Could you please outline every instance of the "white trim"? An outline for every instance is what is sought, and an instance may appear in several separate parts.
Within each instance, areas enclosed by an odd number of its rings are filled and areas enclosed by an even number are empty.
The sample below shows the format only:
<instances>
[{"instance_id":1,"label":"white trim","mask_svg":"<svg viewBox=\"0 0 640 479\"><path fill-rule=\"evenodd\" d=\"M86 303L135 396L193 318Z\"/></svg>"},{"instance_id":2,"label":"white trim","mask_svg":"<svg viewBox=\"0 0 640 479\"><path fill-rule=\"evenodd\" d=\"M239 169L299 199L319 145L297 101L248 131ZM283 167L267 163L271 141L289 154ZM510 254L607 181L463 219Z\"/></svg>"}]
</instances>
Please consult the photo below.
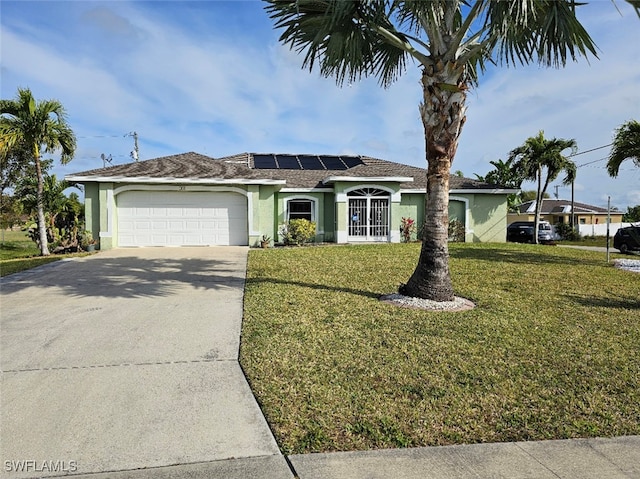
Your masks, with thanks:
<instances>
[{"instance_id":1,"label":"white trim","mask_svg":"<svg viewBox=\"0 0 640 479\"><path fill-rule=\"evenodd\" d=\"M400 189L400 192L403 194L426 194L426 189Z\"/></svg>"},{"instance_id":2,"label":"white trim","mask_svg":"<svg viewBox=\"0 0 640 479\"><path fill-rule=\"evenodd\" d=\"M521 189L506 189L497 188L493 189L450 189L449 194L507 194L511 194L518 193Z\"/></svg>"},{"instance_id":3,"label":"white trim","mask_svg":"<svg viewBox=\"0 0 640 479\"><path fill-rule=\"evenodd\" d=\"M313 193L317 192L318 193L332 192L335 190L332 188L292 188L294 187L289 188L285 187L280 189L279 192L284 193Z\"/></svg>"},{"instance_id":4,"label":"white trim","mask_svg":"<svg viewBox=\"0 0 640 479\"><path fill-rule=\"evenodd\" d=\"M82 176L69 175L64 178L71 182L101 182L124 183L141 183L164 184L179 184L226 185L238 184L245 185L282 185L286 184L286 180L265 179L250 179L240 178L232 179L210 178L181 178L165 177L161 178L141 177L130 177L116 176L112 177Z\"/></svg>"},{"instance_id":5,"label":"white trim","mask_svg":"<svg viewBox=\"0 0 640 479\"><path fill-rule=\"evenodd\" d=\"M181 187L180 186L164 185L146 185L125 185L117 187L113 191L115 196L126 191L139 191L143 190L150 191L164 191L201 192L205 191L216 192L233 192L241 194L245 196L249 196L249 192L246 190L238 187L228 186L208 186L204 185L200 186L195 186L185 185Z\"/></svg>"},{"instance_id":6,"label":"white trim","mask_svg":"<svg viewBox=\"0 0 640 479\"><path fill-rule=\"evenodd\" d=\"M414 181L414 177L362 177L340 176L331 176L326 178L321 182L324 184L335 182L350 182L367 183L373 181L392 182L405 183ZM370 186L369 184L366 186Z\"/></svg>"},{"instance_id":7,"label":"white trim","mask_svg":"<svg viewBox=\"0 0 640 479\"><path fill-rule=\"evenodd\" d=\"M376 184L368 184L364 185L357 185L346 189L342 192L336 194L336 203L340 202L347 203L348 193L355 190L363 188L376 188L386 192L389 194L390 201L393 203L397 203L401 201L401 192L395 192L387 186Z\"/></svg>"},{"instance_id":8,"label":"white trim","mask_svg":"<svg viewBox=\"0 0 640 479\"><path fill-rule=\"evenodd\" d=\"M516 193L520 191L519 189L461 189L459 190L455 189L451 189L448 194L512 194ZM404 194L426 194L426 189L401 189L400 192Z\"/></svg>"},{"instance_id":9,"label":"white trim","mask_svg":"<svg viewBox=\"0 0 640 479\"><path fill-rule=\"evenodd\" d=\"M289 201L297 201L301 200L306 201L310 201L312 204L312 217L311 221L316 222L316 230L317 228L317 222L319 206L317 198L310 196L300 195L284 198L283 199L285 206L285 217L286 221L289 221Z\"/></svg>"}]
</instances>

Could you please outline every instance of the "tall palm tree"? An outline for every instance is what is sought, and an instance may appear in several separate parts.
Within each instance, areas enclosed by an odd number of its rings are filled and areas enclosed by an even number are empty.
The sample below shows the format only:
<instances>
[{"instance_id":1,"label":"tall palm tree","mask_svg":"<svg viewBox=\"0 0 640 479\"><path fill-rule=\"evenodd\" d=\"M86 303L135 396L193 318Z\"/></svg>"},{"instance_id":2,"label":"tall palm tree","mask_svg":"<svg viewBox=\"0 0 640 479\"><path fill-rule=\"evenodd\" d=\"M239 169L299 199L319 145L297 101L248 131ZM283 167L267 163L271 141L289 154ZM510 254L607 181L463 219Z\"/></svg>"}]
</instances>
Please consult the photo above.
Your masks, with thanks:
<instances>
[{"instance_id":1,"label":"tall palm tree","mask_svg":"<svg viewBox=\"0 0 640 479\"><path fill-rule=\"evenodd\" d=\"M46 153L54 153L61 149L60 161L64 164L71 160L75 152L76 144L76 138L66 119L66 113L62 104L56 100L36 101L29 89L19 89L15 100L0 100L0 156L9 156L12 152L19 151L23 149L29 152L29 159L35 166L37 181L37 215L41 255L45 256L50 254L48 248L43 201L44 182L41 154Z\"/></svg>"},{"instance_id":2,"label":"tall palm tree","mask_svg":"<svg viewBox=\"0 0 640 479\"><path fill-rule=\"evenodd\" d=\"M566 172L562 183L567 185L574 182L578 168L574 162L561 153L569 148L573 154L578 150L575 140L559 139L546 139L542 130L536 136L528 138L523 145L514 149L510 152L509 159L515 172L526 180L537 181L534 221L534 242L538 244L538 234L541 208L546 191L550 183L558 177L562 171Z\"/></svg>"},{"instance_id":3,"label":"tall palm tree","mask_svg":"<svg viewBox=\"0 0 640 479\"><path fill-rule=\"evenodd\" d=\"M632 159L636 166L640 167L640 123L636 120L629 120L616 129L612 147L607 164L607 171L611 177L617 177L621 163L628 159Z\"/></svg>"},{"instance_id":4,"label":"tall palm tree","mask_svg":"<svg viewBox=\"0 0 640 479\"><path fill-rule=\"evenodd\" d=\"M564 66L567 60L589 55L597 56L594 43L576 16L577 1L571 0L475 0L366 0L354 1L332 0L265 0L267 11L278 29L283 29L280 41L304 55L303 68L311 69L318 64L321 75L335 77L338 85L374 75L383 87L389 86L405 71L408 60L421 68L422 101L419 108L425 134L427 169L427 185L424 232L421 252L417 267L406 285L400 287L403 294L440 301L454 299L448 263L448 208L450 171L466 116L466 94L476 83L487 62L501 64L528 64L536 61L545 66Z\"/></svg>"}]
</instances>

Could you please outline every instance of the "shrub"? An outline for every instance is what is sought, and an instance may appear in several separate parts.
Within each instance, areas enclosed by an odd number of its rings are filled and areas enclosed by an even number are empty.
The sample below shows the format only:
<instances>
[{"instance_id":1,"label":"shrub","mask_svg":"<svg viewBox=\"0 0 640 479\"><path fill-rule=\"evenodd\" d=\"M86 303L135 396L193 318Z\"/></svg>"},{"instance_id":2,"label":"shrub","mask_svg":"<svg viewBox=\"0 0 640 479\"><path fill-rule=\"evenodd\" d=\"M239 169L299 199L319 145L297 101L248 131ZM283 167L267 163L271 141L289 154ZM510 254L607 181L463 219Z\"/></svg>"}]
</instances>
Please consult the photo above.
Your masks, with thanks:
<instances>
[{"instance_id":1,"label":"shrub","mask_svg":"<svg viewBox=\"0 0 640 479\"><path fill-rule=\"evenodd\" d=\"M452 219L449 223L448 232L449 242L465 242L465 225L460 221L456 219Z\"/></svg>"},{"instance_id":2,"label":"shrub","mask_svg":"<svg viewBox=\"0 0 640 479\"><path fill-rule=\"evenodd\" d=\"M305 219L294 219L291 220L280 228L280 234L283 240L286 245L301 245L310 241L316 236L316 223Z\"/></svg>"},{"instance_id":3,"label":"shrub","mask_svg":"<svg viewBox=\"0 0 640 479\"><path fill-rule=\"evenodd\" d=\"M415 222L412 218L408 218L402 217L401 221L400 230L401 238L402 242L407 243L411 241L413 235L416 231L416 227Z\"/></svg>"},{"instance_id":4,"label":"shrub","mask_svg":"<svg viewBox=\"0 0 640 479\"><path fill-rule=\"evenodd\" d=\"M560 236L562 240L574 241L580 239L579 233L567 223L559 223L555 225L555 229L556 233Z\"/></svg>"}]
</instances>

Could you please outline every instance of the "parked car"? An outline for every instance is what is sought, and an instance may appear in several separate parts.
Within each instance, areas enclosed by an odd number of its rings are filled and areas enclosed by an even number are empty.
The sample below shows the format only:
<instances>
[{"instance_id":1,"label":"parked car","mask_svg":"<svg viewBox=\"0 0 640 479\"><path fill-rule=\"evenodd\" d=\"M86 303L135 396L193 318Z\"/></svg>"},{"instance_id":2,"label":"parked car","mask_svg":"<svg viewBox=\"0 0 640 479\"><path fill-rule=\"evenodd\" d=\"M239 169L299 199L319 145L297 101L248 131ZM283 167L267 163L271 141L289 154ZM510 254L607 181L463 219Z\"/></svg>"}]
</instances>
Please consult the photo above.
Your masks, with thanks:
<instances>
[{"instance_id":1,"label":"parked car","mask_svg":"<svg viewBox=\"0 0 640 479\"><path fill-rule=\"evenodd\" d=\"M535 223L532 221L517 221L507 226L507 242L529 243L533 243L534 233L534 227ZM540 243L551 243L554 238L554 234L553 229L550 223L545 221L539 222L538 241Z\"/></svg>"},{"instance_id":2,"label":"parked car","mask_svg":"<svg viewBox=\"0 0 640 479\"><path fill-rule=\"evenodd\" d=\"M613 246L622 253L628 253L632 251L640 251L640 225L636 226L630 226L618 229L613 239Z\"/></svg>"}]
</instances>

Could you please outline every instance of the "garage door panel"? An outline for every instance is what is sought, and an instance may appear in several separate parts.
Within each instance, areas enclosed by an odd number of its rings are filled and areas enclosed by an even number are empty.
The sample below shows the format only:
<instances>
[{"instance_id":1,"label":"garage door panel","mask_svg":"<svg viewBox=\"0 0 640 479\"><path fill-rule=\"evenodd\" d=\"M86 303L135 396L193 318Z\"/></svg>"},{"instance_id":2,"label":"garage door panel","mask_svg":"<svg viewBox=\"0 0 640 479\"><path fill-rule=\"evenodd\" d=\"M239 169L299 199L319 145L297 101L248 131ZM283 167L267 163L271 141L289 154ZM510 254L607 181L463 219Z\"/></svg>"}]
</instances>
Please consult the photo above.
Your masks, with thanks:
<instances>
[{"instance_id":1,"label":"garage door panel","mask_svg":"<svg viewBox=\"0 0 640 479\"><path fill-rule=\"evenodd\" d=\"M246 198L240 194L225 192L153 192L131 191L122 193L116 197L118 212L118 245L123 246L244 245L248 243Z\"/></svg>"},{"instance_id":2,"label":"garage door panel","mask_svg":"<svg viewBox=\"0 0 640 479\"><path fill-rule=\"evenodd\" d=\"M166 208L166 212L165 215L169 217L176 217L180 218L185 216L185 213L184 209L180 208Z\"/></svg>"}]
</instances>

